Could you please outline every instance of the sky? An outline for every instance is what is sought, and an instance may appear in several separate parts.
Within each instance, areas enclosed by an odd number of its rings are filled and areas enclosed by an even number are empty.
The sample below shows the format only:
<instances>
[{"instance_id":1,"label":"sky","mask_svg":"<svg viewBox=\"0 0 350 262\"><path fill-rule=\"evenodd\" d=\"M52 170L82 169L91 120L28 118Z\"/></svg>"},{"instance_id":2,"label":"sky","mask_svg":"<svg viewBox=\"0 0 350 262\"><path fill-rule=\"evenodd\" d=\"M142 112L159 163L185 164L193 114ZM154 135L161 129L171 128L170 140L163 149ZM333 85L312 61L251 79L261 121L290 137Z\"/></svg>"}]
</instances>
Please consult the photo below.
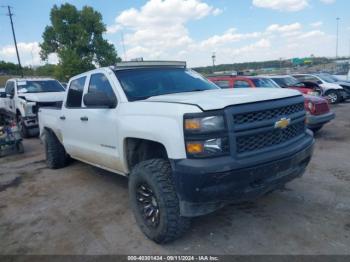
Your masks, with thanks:
<instances>
[{"instance_id":1,"label":"sky","mask_svg":"<svg viewBox=\"0 0 350 262\"><path fill-rule=\"evenodd\" d=\"M339 56L350 56L350 0L147 0L98 0L73 0L69 1L55 0L0 0L0 6L9 5L13 7L15 28L20 55L23 64L28 66L44 64L39 55L40 49L39 44L42 40L42 36L45 26L50 24L49 12L54 4L58 5L67 2L80 8L86 5L91 6L102 14L107 30L104 36L108 41L114 44L120 57L124 60L142 57L146 60L186 60L190 66L206 66L212 63L212 55L215 51L217 64L278 59L288 59L296 57L304 57L312 55L334 57L336 53L336 18L339 17ZM0 8L0 60L16 62L16 57L9 20L5 8ZM49 57L49 63L58 63L58 58L54 54Z\"/></svg>"}]
</instances>

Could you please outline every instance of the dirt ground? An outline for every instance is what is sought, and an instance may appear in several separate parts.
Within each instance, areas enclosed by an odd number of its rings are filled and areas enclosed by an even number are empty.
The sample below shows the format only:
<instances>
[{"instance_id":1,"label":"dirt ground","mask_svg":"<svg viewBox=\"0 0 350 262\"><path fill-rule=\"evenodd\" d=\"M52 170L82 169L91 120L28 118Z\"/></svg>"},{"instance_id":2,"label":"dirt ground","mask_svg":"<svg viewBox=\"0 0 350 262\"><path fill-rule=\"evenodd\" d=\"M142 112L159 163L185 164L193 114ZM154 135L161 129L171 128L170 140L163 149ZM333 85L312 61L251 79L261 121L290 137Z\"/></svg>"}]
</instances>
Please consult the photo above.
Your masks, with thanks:
<instances>
[{"instance_id":1,"label":"dirt ground","mask_svg":"<svg viewBox=\"0 0 350 262\"><path fill-rule=\"evenodd\" d=\"M0 254L350 254L350 103L333 106L338 118L316 135L316 144L314 156L305 176L288 184L285 190L275 192L257 201L229 206L210 215L194 219L191 230L182 238L173 243L161 246L146 239L137 226L128 204L127 179L122 177L108 173L76 161L66 168L59 170L50 170L45 167L43 148L38 139L25 140L25 154L0 158L0 175L14 174L20 177L12 186L0 189Z\"/></svg>"}]
</instances>

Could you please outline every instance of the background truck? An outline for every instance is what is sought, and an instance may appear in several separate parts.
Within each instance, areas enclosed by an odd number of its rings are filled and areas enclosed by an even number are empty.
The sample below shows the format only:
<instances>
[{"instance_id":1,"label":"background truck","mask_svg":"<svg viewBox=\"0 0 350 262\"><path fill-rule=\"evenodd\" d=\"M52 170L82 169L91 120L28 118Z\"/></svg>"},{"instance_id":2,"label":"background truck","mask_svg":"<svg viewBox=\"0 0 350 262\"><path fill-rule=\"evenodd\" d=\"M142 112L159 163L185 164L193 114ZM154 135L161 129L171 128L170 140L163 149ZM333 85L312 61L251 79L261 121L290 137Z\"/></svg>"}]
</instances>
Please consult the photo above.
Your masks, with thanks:
<instances>
[{"instance_id":1,"label":"background truck","mask_svg":"<svg viewBox=\"0 0 350 262\"><path fill-rule=\"evenodd\" d=\"M70 157L122 175L128 176L130 201L137 223L146 236L158 243L165 243L174 240L185 232L189 225L190 218L210 213L228 203L244 201L256 198L281 187L293 179L302 175L311 158L314 140L312 134L305 126L304 98L298 91L275 88L268 91L261 89L221 89L198 74L187 68L184 62L145 62L122 62L113 67L100 68L74 77L69 81L62 107L50 108L40 108L39 115L40 135L45 144L46 160L49 167L54 169L66 166Z\"/></svg>"},{"instance_id":2,"label":"background truck","mask_svg":"<svg viewBox=\"0 0 350 262\"><path fill-rule=\"evenodd\" d=\"M0 101L0 110L15 117L18 123L21 134L24 137L34 136L39 134L39 131L37 117L38 108L42 106L51 106L62 103L65 89L62 86L57 80L46 78L23 78L17 79L9 79L6 83L5 92L1 92Z\"/></svg>"}]
</instances>

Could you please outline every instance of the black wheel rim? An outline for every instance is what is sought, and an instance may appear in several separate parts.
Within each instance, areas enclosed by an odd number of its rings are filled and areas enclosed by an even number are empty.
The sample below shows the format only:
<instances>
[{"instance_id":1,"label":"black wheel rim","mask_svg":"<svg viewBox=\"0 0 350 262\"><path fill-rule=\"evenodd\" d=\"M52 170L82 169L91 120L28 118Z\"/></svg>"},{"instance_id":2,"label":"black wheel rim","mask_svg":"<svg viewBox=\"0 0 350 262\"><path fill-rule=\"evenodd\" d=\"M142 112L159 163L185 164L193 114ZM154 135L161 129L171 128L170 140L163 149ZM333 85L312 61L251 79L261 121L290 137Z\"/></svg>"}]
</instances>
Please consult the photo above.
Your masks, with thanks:
<instances>
[{"instance_id":1,"label":"black wheel rim","mask_svg":"<svg viewBox=\"0 0 350 262\"><path fill-rule=\"evenodd\" d=\"M160 212L159 208L158 201L153 191L150 186L146 183L141 183L137 188L136 195L139 211L141 214L147 226L152 227L157 227L159 223L160 217Z\"/></svg>"}]
</instances>

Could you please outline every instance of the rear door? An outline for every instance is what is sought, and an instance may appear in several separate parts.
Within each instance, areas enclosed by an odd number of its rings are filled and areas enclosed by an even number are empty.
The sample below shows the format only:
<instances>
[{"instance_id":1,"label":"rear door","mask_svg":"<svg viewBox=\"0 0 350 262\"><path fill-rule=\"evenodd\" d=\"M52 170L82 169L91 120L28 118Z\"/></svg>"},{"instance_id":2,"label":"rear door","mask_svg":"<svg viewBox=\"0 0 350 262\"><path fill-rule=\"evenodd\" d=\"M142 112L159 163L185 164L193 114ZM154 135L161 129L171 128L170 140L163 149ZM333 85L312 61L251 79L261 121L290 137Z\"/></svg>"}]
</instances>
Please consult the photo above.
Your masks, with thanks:
<instances>
[{"instance_id":1,"label":"rear door","mask_svg":"<svg viewBox=\"0 0 350 262\"><path fill-rule=\"evenodd\" d=\"M62 108L62 113L59 117L59 123L61 124L63 137L63 142L66 150L73 158L84 159L84 156L87 154L88 150L86 143L82 137L82 134L86 131L81 128L82 123L81 117L83 114L84 110L82 106L82 100L83 96L84 88L86 84L87 76L80 76L82 77L77 77L71 80L68 87L67 96L66 100Z\"/></svg>"}]
</instances>

